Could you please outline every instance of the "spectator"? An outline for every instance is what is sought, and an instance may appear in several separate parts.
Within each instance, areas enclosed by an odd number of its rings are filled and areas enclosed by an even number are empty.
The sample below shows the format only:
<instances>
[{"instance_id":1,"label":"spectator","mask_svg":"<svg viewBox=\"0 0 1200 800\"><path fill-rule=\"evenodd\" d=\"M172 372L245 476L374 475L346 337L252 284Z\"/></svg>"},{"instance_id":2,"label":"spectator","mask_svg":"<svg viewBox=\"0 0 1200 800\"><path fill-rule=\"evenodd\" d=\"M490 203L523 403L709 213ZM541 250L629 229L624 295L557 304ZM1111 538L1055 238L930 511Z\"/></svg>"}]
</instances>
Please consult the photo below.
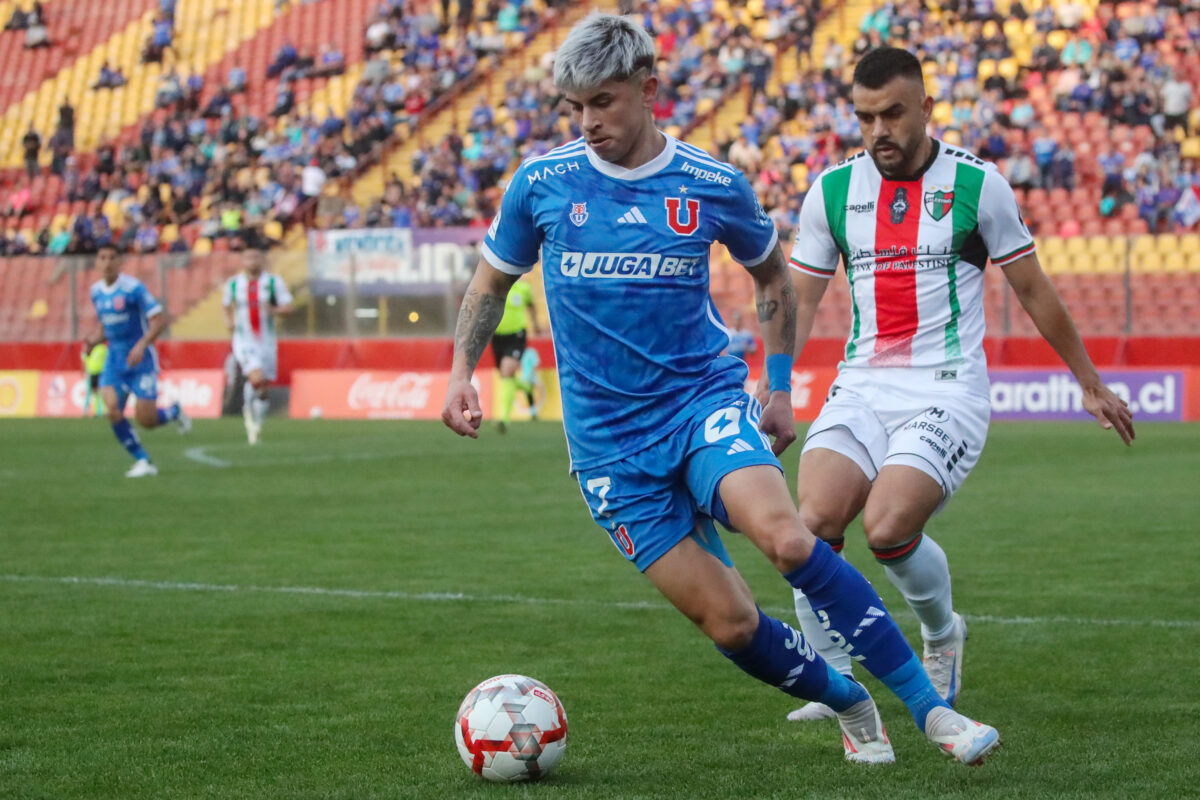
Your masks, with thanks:
<instances>
[{"instance_id":1,"label":"spectator","mask_svg":"<svg viewBox=\"0 0 1200 800\"><path fill-rule=\"evenodd\" d=\"M266 74L266 79L273 79L279 77L286 70L296 64L299 58L298 51L290 39L285 39L273 60L267 67Z\"/></svg>"},{"instance_id":2,"label":"spectator","mask_svg":"<svg viewBox=\"0 0 1200 800\"><path fill-rule=\"evenodd\" d=\"M68 97L64 96L62 103L59 107L58 129L66 132L70 137L72 145L74 141L75 121L75 109L71 104Z\"/></svg>"},{"instance_id":3,"label":"spectator","mask_svg":"<svg viewBox=\"0 0 1200 800\"><path fill-rule=\"evenodd\" d=\"M164 13L160 11L154 21L151 34L146 41L143 48L142 59L143 63L158 63L162 61L165 51L173 45L173 24L171 18Z\"/></svg>"},{"instance_id":4,"label":"spectator","mask_svg":"<svg viewBox=\"0 0 1200 800\"><path fill-rule=\"evenodd\" d=\"M29 22L28 15L18 3L14 9L9 21L5 25L4 31L17 31L26 30L29 26Z\"/></svg>"},{"instance_id":5,"label":"spectator","mask_svg":"<svg viewBox=\"0 0 1200 800\"><path fill-rule=\"evenodd\" d=\"M1054 137L1050 136L1044 127L1038 127L1036 136L1033 140L1031 146L1038 172L1041 187L1047 189L1054 188L1055 183L1053 166L1055 156L1058 150L1058 142Z\"/></svg>"},{"instance_id":6,"label":"spectator","mask_svg":"<svg viewBox=\"0 0 1200 800\"><path fill-rule=\"evenodd\" d=\"M135 252L143 254L156 252L159 245L159 235L158 228L147 220L143 220L137 227L133 246Z\"/></svg>"},{"instance_id":7,"label":"spectator","mask_svg":"<svg viewBox=\"0 0 1200 800\"><path fill-rule=\"evenodd\" d=\"M91 88L96 89L117 88L126 84L126 80L122 72L119 68L115 69L111 67L107 60L101 66L97 80Z\"/></svg>"},{"instance_id":8,"label":"spectator","mask_svg":"<svg viewBox=\"0 0 1200 800\"><path fill-rule=\"evenodd\" d=\"M345 56L331 43L326 43L322 47L315 66L309 73L309 77L318 78L344 74L345 70Z\"/></svg>"},{"instance_id":9,"label":"spectator","mask_svg":"<svg viewBox=\"0 0 1200 800\"><path fill-rule=\"evenodd\" d=\"M1192 105L1193 90L1190 82L1182 79L1169 72L1167 80L1163 84L1160 90L1163 115L1163 123L1164 133L1170 133L1182 126L1185 135L1190 135L1189 115Z\"/></svg>"},{"instance_id":10,"label":"spectator","mask_svg":"<svg viewBox=\"0 0 1200 800\"><path fill-rule=\"evenodd\" d=\"M272 117L281 117L290 114L295 106L295 94L289 82L285 81L281 81L277 88L275 103L270 113Z\"/></svg>"},{"instance_id":11,"label":"spectator","mask_svg":"<svg viewBox=\"0 0 1200 800\"><path fill-rule=\"evenodd\" d=\"M60 127L51 137L49 144L52 156L50 168L51 174L58 176L62 176L65 170L67 160L73 149L73 137L67 129Z\"/></svg>"},{"instance_id":12,"label":"spectator","mask_svg":"<svg viewBox=\"0 0 1200 800\"><path fill-rule=\"evenodd\" d=\"M155 95L155 104L157 108L166 108L176 104L183 99L183 86L177 71L173 68L160 76Z\"/></svg>"},{"instance_id":13,"label":"spectator","mask_svg":"<svg viewBox=\"0 0 1200 800\"><path fill-rule=\"evenodd\" d=\"M247 81L247 73L245 69L239 61L235 61L228 74L226 82L226 88L229 94L233 95L242 93L246 91Z\"/></svg>"},{"instance_id":14,"label":"spectator","mask_svg":"<svg viewBox=\"0 0 1200 800\"><path fill-rule=\"evenodd\" d=\"M321 168L317 159L313 158L303 169L301 174L302 188L302 193L306 199L314 198L320 195L327 178L325 172Z\"/></svg>"},{"instance_id":15,"label":"spectator","mask_svg":"<svg viewBox=\"0 0 1200 800\"><path fill-rule=\"evenodd\" d=\"M1003 174L1008 182L1015 188L1026 190L1036 187L1037 182L1037 173L1035 163L1024 148L1018 148L1009 159Z\"/></svg>"},{"instance_id":16,"label":"spectator","mask_svg":"<svg viewBox=\"0 0 1200 800\"><path fill-rule=\"evenodd\" d=\"M42 142L40 134L36 130L31 122L29 127L22 140L22 144L26 174L30 181L40 175L39 154Z\"/></svg>"},{"instance_id":17,"label":"spectator","mask_svg":"<svg viewBox=\"0 0 1200 800\"><path fill-rule=\"evenodd\" d=\"M51 46L48 29L41 15L37 13L31 13L27 18L27 25L25 32L24 49L34 49Z\"/></svg>"},{"instance_id":18,"label":"spectator","mask_svg":"<svg viewBox=\"0 0 1200 800\"><path fill-rule=\"evenodd\" d=\"M202 116L209 119L218 119L232 112L232 97L229 89L225 87L220 87L210 98L203 111Z\"/></svg>"}]
</instances>

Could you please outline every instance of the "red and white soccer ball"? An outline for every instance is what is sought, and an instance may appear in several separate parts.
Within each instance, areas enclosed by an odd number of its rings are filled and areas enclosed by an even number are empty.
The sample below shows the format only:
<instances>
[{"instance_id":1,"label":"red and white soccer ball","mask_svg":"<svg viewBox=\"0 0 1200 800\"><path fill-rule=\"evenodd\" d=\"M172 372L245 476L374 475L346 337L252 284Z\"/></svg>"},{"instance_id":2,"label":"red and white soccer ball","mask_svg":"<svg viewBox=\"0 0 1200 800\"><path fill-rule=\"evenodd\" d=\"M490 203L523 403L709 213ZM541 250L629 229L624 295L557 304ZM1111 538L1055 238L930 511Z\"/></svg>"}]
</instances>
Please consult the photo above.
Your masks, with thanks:
<instances>
[{"instance_id":1,"label":"red and white soccer ball","mask_svg":"<svg viewBox=\"0 0 1200 800\"><path fill-rule=\"evenodd\" d=\"M564 708L555 693L539 681L522 675L508 674L486 679L468 693L459 708L454 729L455 740L462 759L474 772L491 781L513 782L537 779L550 772L564 755L567 739L567 721Z\"/></svg>"}]
</instances>

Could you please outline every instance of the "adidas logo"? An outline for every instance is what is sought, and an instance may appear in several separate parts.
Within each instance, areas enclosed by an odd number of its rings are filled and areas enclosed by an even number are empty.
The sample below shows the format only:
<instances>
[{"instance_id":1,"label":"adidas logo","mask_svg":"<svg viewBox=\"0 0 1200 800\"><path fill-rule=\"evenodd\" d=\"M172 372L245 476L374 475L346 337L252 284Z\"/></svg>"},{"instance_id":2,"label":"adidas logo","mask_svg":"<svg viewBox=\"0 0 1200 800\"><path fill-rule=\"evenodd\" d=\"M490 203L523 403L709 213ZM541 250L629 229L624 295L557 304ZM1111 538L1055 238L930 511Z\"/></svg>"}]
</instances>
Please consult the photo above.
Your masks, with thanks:
<instances>
[{"instance_id":1,"label":"adidas logo","mask_svg":"<svg viewBox=\"0 0 1200 800\"><path fill-rule=\"evenodd\" d=\"M731 455L736 453L749 451L753 449L753 447L742 439L738 438L733 443L725 455Z\"/></svg>"},{"instance_id":2,"label":"adidas logo","mask_svg":"<svg viewBox=\"0 0 1200 800\"><path fill-rule=\"evenodd\" d=\"M619 224L644 224L648 222L638 207L635 206L618 219Z\"/></svg>"}]
</instances>

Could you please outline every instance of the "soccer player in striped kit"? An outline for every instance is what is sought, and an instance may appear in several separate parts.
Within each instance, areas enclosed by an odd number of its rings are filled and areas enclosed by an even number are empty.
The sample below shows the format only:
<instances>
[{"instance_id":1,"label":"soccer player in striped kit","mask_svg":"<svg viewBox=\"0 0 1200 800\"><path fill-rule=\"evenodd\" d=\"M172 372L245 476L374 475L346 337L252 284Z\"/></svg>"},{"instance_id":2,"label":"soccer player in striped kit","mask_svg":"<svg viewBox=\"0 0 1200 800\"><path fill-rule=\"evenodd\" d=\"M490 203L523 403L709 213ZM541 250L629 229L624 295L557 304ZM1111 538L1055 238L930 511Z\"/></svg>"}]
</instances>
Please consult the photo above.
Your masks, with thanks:
<instances>
[{"instance_id":1,"label":"soccer player in striped kit","mask_svg":"<svg viewBox=\"0 0 1200 800\"><path fill-rule=\"evenodd\" d=\"M269 405L267 392L269 384L277 376L277 341L274 317L291 313L293 299L283 279L276 274L264 271L265 250L251 246L244 251L243 264L245 271L231 278L224 287L222 301L227 329L231 331L234 356L245 377L243 414L248 441L251 445L257 444Z\"/></svg>"},{"instance_id":2,"label":"soccer player in striped kit","mask_svg":"<svg viewBox=\"0 0 1200 800\"><path fill-rule=\"evenodd\" d=\"M866 150L821 174L804 199L791 260L798 297L798 352L810 333L817 306L841 259L851 286L852 327L836 381L802 448L798 478L800 515L805 525L840 552L846 526L862 512L868 545L921 622L925 668L940 695L953 704L960 688L965 622L952 608L950 572L944 550L923 531L927 522L958 489L980 457L990 418L989 387L984 349L983 270L988 260L1001 270L1040 331L1080 382L1084 407L1106 428L1114 428L1127 445L1133 439L1132 416L1126 404L1103 384L1066 309L1037 261L1033 238L1022 220L1011 188L993 165L926 133L934 101L925 94L921 63L906 50L884 47L866 54L856 68L851 94ZM796 608L803 633L827 661L848 675L852 660L813 611L802 589L795 589ZM831 708L811 702L788 716L794 720L833 717Z\"/></svg>"}]
</instances>

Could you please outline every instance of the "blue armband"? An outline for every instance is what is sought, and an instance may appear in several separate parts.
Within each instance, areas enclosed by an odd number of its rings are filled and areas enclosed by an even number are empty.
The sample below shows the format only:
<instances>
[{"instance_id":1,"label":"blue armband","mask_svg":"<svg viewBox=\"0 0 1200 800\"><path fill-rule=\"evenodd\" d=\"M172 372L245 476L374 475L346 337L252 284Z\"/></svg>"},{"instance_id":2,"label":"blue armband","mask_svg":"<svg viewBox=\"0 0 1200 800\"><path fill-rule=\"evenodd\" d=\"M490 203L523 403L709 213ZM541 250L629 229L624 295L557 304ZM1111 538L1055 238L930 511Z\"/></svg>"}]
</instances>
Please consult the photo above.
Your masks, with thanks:
<instances>
[{"instance_id":1,"label":"blue armband","mask_svg":"<svg viewBox=\"0 0 1200 800\"><path fill-rule=\"evenodd\" d=\"M765 363L768 375L768 384L770 392L791 392L793 358L789 355L780 353L767 356Z\"/></svg>"}]
</instances>

